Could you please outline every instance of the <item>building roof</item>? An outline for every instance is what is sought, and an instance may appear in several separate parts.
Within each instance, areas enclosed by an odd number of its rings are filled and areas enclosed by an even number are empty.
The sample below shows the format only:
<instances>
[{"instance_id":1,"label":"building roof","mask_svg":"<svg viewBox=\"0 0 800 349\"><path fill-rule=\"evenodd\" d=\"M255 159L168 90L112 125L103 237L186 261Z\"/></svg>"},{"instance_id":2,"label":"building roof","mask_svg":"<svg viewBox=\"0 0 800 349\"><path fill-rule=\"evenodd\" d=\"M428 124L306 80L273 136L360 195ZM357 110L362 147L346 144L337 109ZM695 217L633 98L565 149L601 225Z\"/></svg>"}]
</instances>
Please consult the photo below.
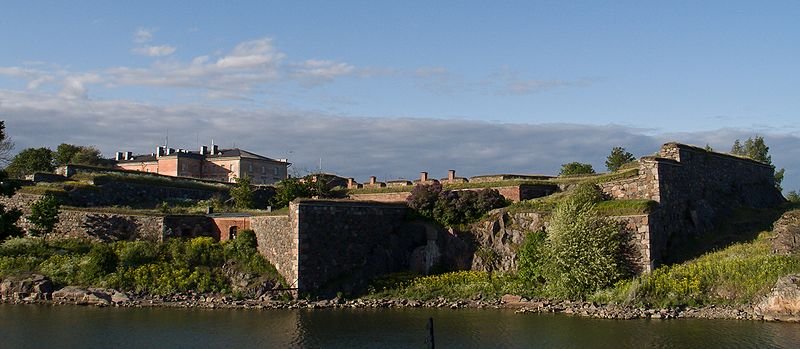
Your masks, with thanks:
<instances>
[{"instance_id":1,"label":"building roof","mask_svg":"<svg viewBox=\"0 0 800 349\"><path fill-rule=\"evenodd\" d=\"M289 164L287 161L278 160L263 156L244 150L236 148L218 150L218 154L213 155L209 154L202 155L199 151L187 151L181 152L177 151L172 154L163 156L191 157L198 158L214 159L225 158L233 158L252 159ZM154 154L143 154L141 155L134 155L132 159L126 160L120 160L116 162L120 163L152 162L156 162L159 158Z\"/></svg>"}]
</instances>

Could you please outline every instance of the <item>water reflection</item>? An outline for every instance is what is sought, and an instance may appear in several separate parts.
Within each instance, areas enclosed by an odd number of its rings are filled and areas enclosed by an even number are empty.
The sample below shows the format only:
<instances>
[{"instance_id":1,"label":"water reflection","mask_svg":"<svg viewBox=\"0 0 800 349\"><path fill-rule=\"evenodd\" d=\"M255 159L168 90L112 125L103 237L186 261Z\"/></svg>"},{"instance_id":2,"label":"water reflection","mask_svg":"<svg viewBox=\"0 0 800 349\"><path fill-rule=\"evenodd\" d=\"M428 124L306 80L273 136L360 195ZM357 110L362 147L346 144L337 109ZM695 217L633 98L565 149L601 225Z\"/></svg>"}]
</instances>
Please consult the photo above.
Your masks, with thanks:
<instances>
[{"instance_id":1,"label":"water reflection","mask_svg":"<svg viewBox=\"0 0 800 349\"><path fill-rule=\"evenodd\" d=\"M443 348L539 348L566 347L619 348L707 348L800 347L800 325L792 324L713 320L643 320L625 321L597 320L555 315L515 314L511 311L422 309L377 310L209 310L161 309L125 309L57 306L20 306L0 305L0 347L18 348L67 347L96 348L186 348L209 347L232 348L424 348L427 317L434 317L437 346Z\"/></svg>"}]
</instances>

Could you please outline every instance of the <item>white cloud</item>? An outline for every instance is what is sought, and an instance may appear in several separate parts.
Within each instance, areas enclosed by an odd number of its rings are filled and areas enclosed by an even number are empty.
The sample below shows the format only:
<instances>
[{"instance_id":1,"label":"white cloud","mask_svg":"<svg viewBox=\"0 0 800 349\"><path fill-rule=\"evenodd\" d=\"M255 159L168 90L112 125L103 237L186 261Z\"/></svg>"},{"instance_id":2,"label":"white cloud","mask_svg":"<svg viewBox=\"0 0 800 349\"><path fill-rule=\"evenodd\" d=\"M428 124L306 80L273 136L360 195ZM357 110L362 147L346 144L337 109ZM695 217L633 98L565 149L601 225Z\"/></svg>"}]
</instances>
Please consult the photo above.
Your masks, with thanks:
<instances>
[{"instance_id":1,"label":"white cloud","mask_svg":"<svg viewBox=\"0 0 800 349\"><path fill-rule=\"evenodd\" d=\"M293 75L298 78L303 79L307 79L313 82L326 82L331 81L336 78L342 76L350 75L356 70L354 66L346 63L338 62L327 60L307 60L294 66Z\"/></svg>"},{"instance_id":2,"label":"white cloud","mask_svg":"<svg viewBox=\"0 0 800 349\"><path fill-rule=\"evenodd\" d=\"M151 28L146 28L140 27L134 32L133 37L133 41L140 44L142 43L146 43L152 40L153 34L156 30Z\"/></svg>"},{"instance_id":3,"label":"white cloud","mask_svg":"<svg viewBox=\"0 0 800 349\"><path fill-rule=\"evenodd\" d=\"M102 78L96 74L82 74L78 75L67 76L63 81L62 89L59 93L59 96L70 99L88 99L88 92L86 84L94 83L98 83L102 81Z\"/></svg>"},{"instance_id":4,"label":"white cloud","mask_svg":"<svg viewBox=\"0 0 800 349\"><path fill-rule=\"evenodd\" d=\"M170 129L170 142L179 147L194 149L197 132L207 143L212 137L224 147L235 145L271 157L280 158L289 156L295 170L316 169L319 159L323 157L323 169L363 181L373 174L382 179L415 178L420 171L428 171L432 176L443 177L448 169L456 169L459 175L468 176L500 172L556 174L562 163L576 161L592 163L597 171L604 168L603 162L613 146L623 146L637 156L651 155L665 142L674 140L702 146L709 143L718 150L727 150L734 139L752 136L752 131L730 129L676 134L652 134L652 130L642 130L616 125L532 124L504 124L472 121L410 118L355 118L305 110L258 109L183 105L160 106L122 101L100 101L60 98L56 96L19 92L0 91L0 112L17 144L17 150L33 146L56 146L62 142L96 145L107 154L124 150L149 154L163 138L166 129ZM773 132L763 133L777 167L786 167L785 189L800 189L800 136Z\"/></svg>"},{"instance_id":5,"label":"white cloud","mask_svg":"<svg viewBox=\"0 0 800 349\"><path fill-rule=\"evenodd\" d=\"M158 46L144 46L135 48L131 51L137 54L142 55L153 57L157 57L166 56L170 55L176 51L175 47L167 45L160 45Z\"/></svg>"}]
</instances>

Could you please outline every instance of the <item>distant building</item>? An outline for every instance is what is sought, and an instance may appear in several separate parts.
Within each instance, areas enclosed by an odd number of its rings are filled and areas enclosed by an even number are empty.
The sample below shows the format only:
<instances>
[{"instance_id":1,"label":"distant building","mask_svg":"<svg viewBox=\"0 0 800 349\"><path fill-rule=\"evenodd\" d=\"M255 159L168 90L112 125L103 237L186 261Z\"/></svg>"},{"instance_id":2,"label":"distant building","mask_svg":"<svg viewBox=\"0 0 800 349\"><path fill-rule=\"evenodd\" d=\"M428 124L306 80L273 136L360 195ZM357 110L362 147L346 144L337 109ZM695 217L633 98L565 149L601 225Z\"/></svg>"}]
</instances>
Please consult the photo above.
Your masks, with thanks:
<instances>
[{"instance_id":1,"label":"distant building","mask_svg":"<svg viewBox=\"0 0 800 349\"><path fill-rule=\"evenodd\" d=\"M116 167L120 169L156 173L162 175L182 177L188 177L225 182L234 182L236 178L249 177L252 184L273 184L288 177L288 168L291 164L285 159L274 159L266 157L237 148L220 150L215 144L210 147L202 146L198 152L181 149L174 149L161 146L157 147L156 153L141 155L134 155L130 152L116 152Z\"/></svg>"}]
</instances>

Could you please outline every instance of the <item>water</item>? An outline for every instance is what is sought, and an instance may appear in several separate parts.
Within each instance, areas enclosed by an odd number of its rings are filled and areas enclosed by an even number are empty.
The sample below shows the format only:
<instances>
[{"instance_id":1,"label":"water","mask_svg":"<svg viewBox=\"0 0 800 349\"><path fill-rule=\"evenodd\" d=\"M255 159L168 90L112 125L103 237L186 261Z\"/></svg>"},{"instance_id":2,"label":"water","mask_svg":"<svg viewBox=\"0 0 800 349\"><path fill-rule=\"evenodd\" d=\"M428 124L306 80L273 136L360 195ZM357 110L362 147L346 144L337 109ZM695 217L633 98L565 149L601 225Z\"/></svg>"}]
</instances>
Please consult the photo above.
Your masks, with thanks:
<instances>
[{"instance_id":1,"label":"water","mask_svg":"<svg viewBox=\"0 0 800 349\"><path fill-rule=\"evenodd\" d=\"M516 314L503 310L387 309L375 310L214 310L103 308L70 306L0 305L0 348L7 348L334 348L425 348L427 318L433 317L437 348L767 348L800 348L800 324L770 323L748 321L691 319L662 321L658 320L641 320L621 321L589 319L559 315Z\"/></svg>"}]
</instances>

